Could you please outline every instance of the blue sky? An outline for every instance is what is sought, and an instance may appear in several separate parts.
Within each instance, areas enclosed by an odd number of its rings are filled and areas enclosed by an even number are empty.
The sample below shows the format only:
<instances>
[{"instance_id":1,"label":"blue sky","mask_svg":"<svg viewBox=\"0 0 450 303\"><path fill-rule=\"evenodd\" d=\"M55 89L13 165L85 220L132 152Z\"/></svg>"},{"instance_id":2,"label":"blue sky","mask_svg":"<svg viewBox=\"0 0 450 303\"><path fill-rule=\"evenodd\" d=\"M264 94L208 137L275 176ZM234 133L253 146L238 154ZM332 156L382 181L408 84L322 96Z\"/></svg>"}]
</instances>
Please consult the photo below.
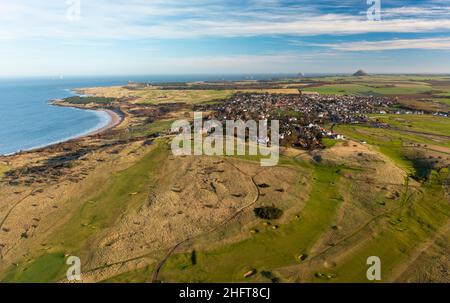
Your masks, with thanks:
<instances>
[{"instance_id":1,"label":"blue sky","mask_svg":"<svg viewBox=\"0 0 450 303\"><path fill-rule=\"evenodd\" d=\"M77 0L0 0L0 76L77 75L199 74L252 73L338 73L352 72L361 68L373 73L450 73L450 1L395 0L381 0L381 21L368 20L367 11L372 5L365 0L232 0L228 1L208 0L81 0L77 6Z\"/></svg>"}]
</instances>

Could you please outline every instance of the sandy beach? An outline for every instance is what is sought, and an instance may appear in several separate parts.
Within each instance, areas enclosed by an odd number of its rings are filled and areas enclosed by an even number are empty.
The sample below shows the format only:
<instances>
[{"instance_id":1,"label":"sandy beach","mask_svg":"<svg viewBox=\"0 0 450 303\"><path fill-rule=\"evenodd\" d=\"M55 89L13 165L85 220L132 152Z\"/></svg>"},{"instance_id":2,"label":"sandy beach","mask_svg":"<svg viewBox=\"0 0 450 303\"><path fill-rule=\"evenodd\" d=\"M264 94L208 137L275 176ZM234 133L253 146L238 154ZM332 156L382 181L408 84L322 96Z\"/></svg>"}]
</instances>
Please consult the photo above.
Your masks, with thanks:
<instances>
[{"instance_id":1,"label":"sandy beach","mask_svg":"<svg viewBox=\"0 0 450 303\"><path fill-rule=\"evenodd\" d=\"M123 120L123 117L119 114L114 111L107 109L103 109L101 110L97 110L107 113L110 117L110 122L105 126L89 133L79 137L78 138L87 136L91 136L100 134L119 125Z\"/></svg>"}]
</instances>

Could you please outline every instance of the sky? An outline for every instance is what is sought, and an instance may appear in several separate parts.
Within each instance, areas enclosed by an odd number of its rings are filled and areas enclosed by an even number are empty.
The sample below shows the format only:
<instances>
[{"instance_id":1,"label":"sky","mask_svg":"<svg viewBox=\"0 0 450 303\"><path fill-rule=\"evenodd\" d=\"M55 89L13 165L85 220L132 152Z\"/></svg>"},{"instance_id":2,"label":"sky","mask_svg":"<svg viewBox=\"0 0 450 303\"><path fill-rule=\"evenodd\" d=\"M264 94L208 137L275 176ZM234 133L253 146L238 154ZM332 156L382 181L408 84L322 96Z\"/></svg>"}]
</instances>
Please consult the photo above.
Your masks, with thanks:
<instances>
[{"instance_id":1,"label":"sky","mask_svg":"<svg viewBox=\"0 0 450 303\"><path fill-rule=\"evenodd\" d=\"M175 74L246 74L271 73L350 73L362 68L370 73L450 73L450 0L228 0L22 0L0 0L0 77L74 75L152 75Z\"/></svg>"}]
</instances>

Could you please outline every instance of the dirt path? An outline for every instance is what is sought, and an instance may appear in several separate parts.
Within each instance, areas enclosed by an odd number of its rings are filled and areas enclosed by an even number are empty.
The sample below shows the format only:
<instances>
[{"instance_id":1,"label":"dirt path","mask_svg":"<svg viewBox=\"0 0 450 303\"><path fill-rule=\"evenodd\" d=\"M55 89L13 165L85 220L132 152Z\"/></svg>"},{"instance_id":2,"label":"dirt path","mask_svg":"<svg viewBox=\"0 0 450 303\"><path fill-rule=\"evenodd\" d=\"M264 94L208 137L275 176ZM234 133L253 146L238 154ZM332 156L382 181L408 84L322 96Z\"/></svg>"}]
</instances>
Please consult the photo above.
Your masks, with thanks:
<instances>
[{"instance_id":1,"label":"dirt path","mask_svg":"<svg viewBox=\"0 0 450 303\"><path fill-rule=\"evenodd\" d=\"M253 176L240 169L240 168L229 161L230 160L225 159L224 160L240 172L250 178L252 183L255 190L255 196L251 202L245 205L240 208L234 213L219 224L211 229L205 232L195 236L189 237L177 243L169 249L161 260L157 264L153 272L151 279L151 283L158 283L158 277L160 273L162 268L165 264L168 259L174 254L179 247L194 240L207 235L216 231L233 220L240 214L257 203L260 198L260 190L255 179L259 175L260 171ZM141 255L136 257L112 263L101 266L84 271L84 273L91 273L100 270L112 267L112 266L121 265L148 257L156 252L153 250Z\"/></svg>"},{"instance_id":2,"label":"dirt path","mask_svg":"<svg viewBox=\"0 0 450 303\"><path fill-rule=\"evenodd\" d=\"M208 231L204 233L197 235L193 237L190 237L178 243L169 250L163 259L159 262L154 271L152 276L151 283L158 283L158 276L162 268L166 262L175 251L179 247L184 244L196 239L207 235L214 232L221 227L225 226L227 224L247 209L257 203L260 197L260 191L258 186L255 180L255 178L258 174L251 176L239 168L229 161L225 159L225 161L242 173L250 177L256 191L255 197L253 201L242 207L238 210L232 215L220 224Z\"/></svg>"},{"instance_id":3,"label":"dirt path","mask_svg":"<svg viewBox=\"0 0 450 303\"><path fill-rule=\"evenodd\" d=\"M450 140L450 136L441 134L427 132L408 130L406 130L398 128L391 128L394 130L400 132L411 134L413 134L425 136L432 136L441 138L445 139Z\"/></svg>"},{"instance_id":4,"label":"dirt path","mask_svg":"<svg viewBox=\"0 0 450 303\"><path fill-rule=\"evenodd\" d=\"M381 213L373 217L369 220L363 224L353 232L339 241L333 246L328 247L317 254L311 257L310 260L311 261L318 258L322 256L327 252L352 238L358 234L372 223L383 217L384 217L401 209L410 201L415 192L413 192L409 194L408 193L409 187L407 182L405 185L404 194L405 196L400 206L397 207L388 211Z\"/></svg>"},{"instance_id":5,"label":"dirt path","mask_svg":"<svg viewBox=\"0 0 450 303\"><path fill-rule=\"evenodd\" d=\"M31 196L31 195L39 189L36 189L32 190L27 194L12 205L10 209L9 209L0 223L0 229L4 227L3 226L6 221L17 206L22 202Z\"/></svg>"}]
</instances>

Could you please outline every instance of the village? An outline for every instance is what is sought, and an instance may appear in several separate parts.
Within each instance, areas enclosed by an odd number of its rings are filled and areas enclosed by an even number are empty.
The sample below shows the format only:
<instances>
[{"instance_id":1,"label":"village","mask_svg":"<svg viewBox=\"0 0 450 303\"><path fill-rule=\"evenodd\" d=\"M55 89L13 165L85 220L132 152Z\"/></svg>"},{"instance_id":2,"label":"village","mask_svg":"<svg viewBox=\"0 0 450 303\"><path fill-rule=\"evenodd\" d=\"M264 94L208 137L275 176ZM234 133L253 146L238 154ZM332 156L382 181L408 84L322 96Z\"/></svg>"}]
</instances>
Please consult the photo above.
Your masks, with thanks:
<instances>
[{"instance_id":1,"label":"village","mask_svg":"<svg viewBox=\"0 0 450 303\"><path fill-rule=\"evenodd\" d=\"M252 120L280 120L280 145L311 150L325 147L321 138L343 140L344 136L333 131L334 125L339 124L370 124L375 127L390 127L382 123L370 121L366 114L385 114L392 111L392 106L397 103L391 99L383 97L361 96L320 95L315 93L301 94L272 94L240 93L229 99L219 103L198 106L195 110L209 111L213 113L207 118L221 121L232 120L241 120L245 121Z\"/></svg>"}]
</instances>

